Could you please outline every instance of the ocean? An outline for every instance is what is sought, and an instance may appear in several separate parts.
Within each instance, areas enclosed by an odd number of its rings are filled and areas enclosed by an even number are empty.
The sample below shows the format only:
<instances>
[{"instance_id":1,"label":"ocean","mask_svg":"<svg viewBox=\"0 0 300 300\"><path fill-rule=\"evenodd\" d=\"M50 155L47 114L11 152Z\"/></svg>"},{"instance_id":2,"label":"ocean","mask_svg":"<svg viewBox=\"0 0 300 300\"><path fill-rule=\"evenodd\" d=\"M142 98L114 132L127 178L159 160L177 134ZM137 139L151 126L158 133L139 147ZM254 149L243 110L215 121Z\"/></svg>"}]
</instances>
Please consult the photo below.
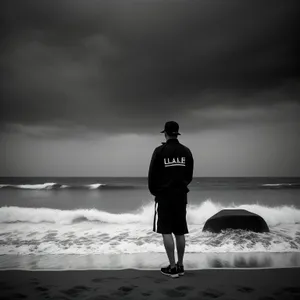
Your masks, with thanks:
<instances>
[{"instance_id":1,"label":"ocean","mask_svg":"<svg viewBox=\"0 0 300 300\"><path fill-rule=\"evenodd\" d=\"M0 269L53 270L86 269L121 269L125 268L148 269L156 269L168 262L160 235L152 231L154 211L154 199L147 189L147 178L68 177L39 177L7 178L1 177L0 182ZM275 177L206 178L194 178L189 187L187 217L189 233L186 237L186 246L185 263L186 269L213 268L300 267L300 178ZM269 233L257 233L241 230L226 230L218 234L202 231L205 221L220 210L225 208L245 209L263 217L270 228Z\"/></svg>"}]
</instances>

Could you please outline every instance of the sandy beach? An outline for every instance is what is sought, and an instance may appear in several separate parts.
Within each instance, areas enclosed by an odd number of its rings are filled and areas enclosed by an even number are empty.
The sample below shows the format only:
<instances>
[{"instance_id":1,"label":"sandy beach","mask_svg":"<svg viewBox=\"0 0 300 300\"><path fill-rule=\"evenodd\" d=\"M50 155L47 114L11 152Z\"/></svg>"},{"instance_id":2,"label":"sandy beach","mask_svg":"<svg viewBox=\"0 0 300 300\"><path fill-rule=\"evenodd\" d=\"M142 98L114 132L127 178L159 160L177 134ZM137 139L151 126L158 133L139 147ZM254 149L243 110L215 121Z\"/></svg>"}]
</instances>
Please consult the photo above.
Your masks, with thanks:
<instances>
[{"instance_id":1,"label":"sandy beach","mask_svg":"<svg viewBox=\"0 0 300 300\"><path fill-rule=\"evenodd\" d=\"M177 298L193 300L200 299L258 299L262 300L283 299L300 299L300 268L287 268L285 269L216 269L192 271L187 271L185 275L177 279L173 279L163 275L158 271L145 271L128 269L124 270L60 271L1 271L0 289L1 293L0 299L100 299L170 299Z\"/></svg>"}]
</instances>

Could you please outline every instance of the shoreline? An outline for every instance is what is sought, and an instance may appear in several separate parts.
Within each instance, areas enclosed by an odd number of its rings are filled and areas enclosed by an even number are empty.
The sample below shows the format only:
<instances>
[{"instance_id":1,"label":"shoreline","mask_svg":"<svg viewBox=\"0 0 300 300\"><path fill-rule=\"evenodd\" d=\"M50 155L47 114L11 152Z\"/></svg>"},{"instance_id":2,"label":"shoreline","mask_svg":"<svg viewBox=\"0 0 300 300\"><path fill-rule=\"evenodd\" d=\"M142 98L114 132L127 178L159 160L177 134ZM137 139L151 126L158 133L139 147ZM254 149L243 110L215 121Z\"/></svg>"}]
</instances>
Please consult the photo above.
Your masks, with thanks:
<instances>
[{"instance_id":1,"label":"shoreline","mask_svg":"<svg viewBox=\"0 0 300 300\"><path fill-rule=\"evenodd\" d=\"M104 254L82 255L75 254L39 255L0 255L0 270L30 270L34 271L45 270L51 271L80 270L121 270L126 269L145 270L149 271L156 270L165 265L167 258L166 253L144 253L126 254ZM184 261L186 270L223 269L271 269L300 267L300 252L228 252L224 253L185 253Z\"/></svg>"},{"instance_id":2,"label":"shoreline","mask_svg":"<svg viewBox=\"0 0 300 300\"><path fill-rule=\"evenodd\" d=\"M78 271L2 271L0 281L1 299L86 299L90 300L103 299L107 300L122 299L170 299L177 298L193 300L200 299L225 299L229 300L250 299L270 300L277 299L300 299L300 268L283 268L281 269L230 269L187 271L185 275L177 279L173 279L163 275L159 270L153 271L145 271L128 269L122 270L106 270L98 271L94 270Z\"/></svg>"}]
</instances>

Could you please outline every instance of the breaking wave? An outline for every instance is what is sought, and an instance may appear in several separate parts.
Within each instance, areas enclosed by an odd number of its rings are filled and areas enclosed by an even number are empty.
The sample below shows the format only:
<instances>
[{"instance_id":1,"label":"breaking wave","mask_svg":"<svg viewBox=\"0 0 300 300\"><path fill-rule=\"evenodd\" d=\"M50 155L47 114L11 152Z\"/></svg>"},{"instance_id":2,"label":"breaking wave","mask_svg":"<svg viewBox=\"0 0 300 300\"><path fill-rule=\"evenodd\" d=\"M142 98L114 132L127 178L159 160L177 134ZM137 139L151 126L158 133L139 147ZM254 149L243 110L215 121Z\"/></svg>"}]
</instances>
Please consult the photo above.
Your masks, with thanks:
<instances>
[{"instance_id":1,"label":"breaking wave","mask_svg":"<svg viewBox=\"0 0 300 300\"><path fill-rule=\"evenodd\" d=\"M37 184L0 184L0 189L12 189L33 190L49 190L70 189L85 189L89 190L104 189L132 189L136 187L130 185L112 184L98 183L75 185L77 184L62 184L54 182L45 182L47 183Z\"/></svg>"},{"instance_id":2,"label":"breaking wave","mask_svg":"<svg viewBox=\"0 0 300 300\"><path fill-rule=\"evenodd\" d=\"M279 189L300 188L300 183L269 183L265 184L262 184L262 187L265 188L274 188Z\"/></svg>"},{"instance_id":3,"label":"breaking wave","mask_svg":"<svg viewBox=\"0 0 300 300\"><path fill-rule=\"evenodd\" d=\"M95 209L87 209L65 210L45 208L29 208L13 206L5 206L0 208L0 223L14 223L18 222L37 223L41 223L70 224L82 222L96 222L110 224L132 224L134 223L149 224L153 223L154 203L149 203L130 213L112 213ZM187 219L189 224L196 225L203 225L207 219L222 209L244 209L257 214L263 217L269 226L275 226L281 224L300 224L300 210L292 206L284 206L270 207L257 204L232 205L226 206L208 200L198 205L188 205Z\"/></svg>"},{"instance_id":4,"label":"breaking wave","mask_svg":"<svg viewBox=\"0 0 300 300\"><path fill-rule=\"evenodd\" d=\"M87 209L65 210L45 208L29 208L13 206L0 207L0 255L13 254L19 255L78 254L82 255L97 254L164 253L164 249L160 235L152 231L154 208L153 202L129 213L111 213L95 209ZM233 205L225 207L220 204L208 200L200 204L188 206L187 219L189 226L189 232L187 236L186 253L193 253L262 252L299 252L300 246L300 210L290 206L270 207L259 205ZM263 217L269 226L271 232L259 233L242 230L235 230L229 229L218 233L202 232L205 221L214 214L224 208L246 209Z\"/></svg>"}]
</instances>

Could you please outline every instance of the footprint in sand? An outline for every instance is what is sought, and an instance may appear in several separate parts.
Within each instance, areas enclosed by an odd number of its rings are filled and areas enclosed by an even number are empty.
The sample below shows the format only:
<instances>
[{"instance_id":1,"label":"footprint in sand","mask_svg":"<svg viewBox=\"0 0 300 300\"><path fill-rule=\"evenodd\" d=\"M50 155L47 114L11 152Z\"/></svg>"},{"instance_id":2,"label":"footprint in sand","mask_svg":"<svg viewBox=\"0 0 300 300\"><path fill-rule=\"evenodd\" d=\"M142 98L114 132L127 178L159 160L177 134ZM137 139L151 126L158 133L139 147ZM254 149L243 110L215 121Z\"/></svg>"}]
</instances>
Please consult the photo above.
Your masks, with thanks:
<instances>
[{"instance_id":1,"label":"footprint in sand","mask_svg":"<svg viewBox=\"0 0 300 300\"><path fill-rule=\"evenodd\" d=\"M186 293L181 291L179 291L175 289L165 289L167 290L163 290L162 293L169 297L173 298L184 297L186 296Z\"/></svg>"},{"instance_id":2,"label":"footprint in sand","mask_svg":"<svg viewBox=\"0 0 300 300\"><path fill-rule=\"evenodd\" d=\"M162 293L172 298L186 297L187 296L187 292L193 290L194 288L190 286L179 286L174 289L166 289L162 291Z\"/></svg>"},{"instance_id":3,"label":"footprint in sand","mask_svg":"<svg viewBox=\"0 0 300 300\"><path fill-rule=\"evenodd\" d=\"M37 278L33 278L32 277L31 282L33 285L38 285L39 284L39 280Z\"/></svg>"},{"instance_id":4,"label":"footprint in sand","mask_svg":"<svg viewBox=\"0 0 300 300\"><path fill-rule=\"evenodd\" d=\"M161 278L162 279L156 279L155 278L154 283L162 283L167 281L169 280L165 279Z\"/></svg>"},{"instance_id":5,"label":"footprint in sand","mask_svg":"<svg viewBox=\"0 0 300 300\"><path fill-rule=\"evenodd\" d=\"M87 300L111 300L112 298L106 295L97 295L90 298L87 298Z\"/></svg>"},{"instance_id":6,"label":"footprint in sand","mask_svg":"<svg viewBox=\"0 0 300 300\"><path fill-rule=\"evenodd\" d=\"M190 291L194 289L194 287L190 286L179 286L175 288L175 290L182 291Z\"/></svg>"},{"instance_id":7,"label":"footprint in sand","mask_svg":"<svg viewBox=\"0 0 300 300\"><path fill-rule=\"evenodd\" d=\"M300 294L300 287L289 286L291 287L286 287L281 289L274 293L274 295L281 295L285 293L294 294L298 294L296 295Z\"/></svg>"},{"instance_id":8,"label":"footprint in sand","mask_svg":"<svg viewBox=\"0 0 300 300\"><path fill-rule=\"evenodd\" d=\"M80 295L82 292L86 292L91 290L91 288L85 286L81 286L80 285L73 287L70 289L66 290L62 290L60 291L68 296L71 296L73 298Z\"/></svg>"},{"instance_id":9,"label":"footprint in sand","mask_svg":"<svg viewBox=\"0 0 300 300\"><path fill-rule=\"evenodd\" d=\"M49 290L47 287L39 286L34 289L38 291L44 292Z\"/></svg>"},{"instance_id":10,"label":"footprint in sand","mask_svg":"<svg viewBox=\"0 0 300 300\"><path fill-rule=\"evenodd\" d=\"M282 289L286 292L287 292L295 294L300 294L300 287L296 287L290 286L292 287L287 287Z\"/></svg>"},{"instance_id":11,"label":"footprint in sand","mask_svg":"<svg viewBox=\"0 0 300 300\"><path fill-rule=\"evenodd\" d=\"M224 293L220 291L212 289L208 289L204 290L205 291L199 293L200 295L210 298L217 298L224 295Z\"/></svg>"},{"instance_id":12,"label":"footprint in sand","mask_svg":"<svg viewBox=\"0 0 300 300\"><path fill-rule=\"evenodd\" d=\"M60 300L68 300L71 298L59 295L54 295L52 299L52 296L51 299Z\"/></svg>"},{"instance_id":13,"label":"footprint in sand","mask_svg":"<svg viewBox=\"0 0 300 300\"><path fill-rule=\"evenodd\" d=\"M14 297L11 299L24 299L28 297L27 295L20 293L14 293L12 296Z\"/></svg>"},{"instance_id":14,"label":"footprint in sand","mask_svg":"<svg viewBox=\"0 0 300 300\"><path fill-rule=\"evenodd\" d=\"M91 280L92 282L99 283L103 281L104 280L100 278L96 278Z\"/></svg>"},{"instance_id":15,"label":"footprint in sand","mask_svg":"<svg viewBox=\"0 0 300 300\"><path fill-rule=\"evenodd\" d=\"M111 294L118 296L124 296L128 295L131 291L137 287L136 285L130 285L126 286L123 286L119 287L117 291Z\"/></svg>"},{"instance_id":16,"label":"footprint in sand","mask_svg":"<svg viewBox=\"0 0 300 300\"><path fill-rule=\"evenodd\" d=\"M118 290L122 291L127 293L128 292L132 291L135 287L138 287L134 285L129 285L131 286L121 286Z\"/></svg>"},{"instance_id":17,"label":"footprint in sand","mask_svg":"<svg viewBox=\"0 0 300 300\"><path fill-rule=\"evenodd\" d=\"M240 292L245 293L250 293L254 291L254 289L250 287L240 286L236 289Z\"/></svg>"}]
</instances>

